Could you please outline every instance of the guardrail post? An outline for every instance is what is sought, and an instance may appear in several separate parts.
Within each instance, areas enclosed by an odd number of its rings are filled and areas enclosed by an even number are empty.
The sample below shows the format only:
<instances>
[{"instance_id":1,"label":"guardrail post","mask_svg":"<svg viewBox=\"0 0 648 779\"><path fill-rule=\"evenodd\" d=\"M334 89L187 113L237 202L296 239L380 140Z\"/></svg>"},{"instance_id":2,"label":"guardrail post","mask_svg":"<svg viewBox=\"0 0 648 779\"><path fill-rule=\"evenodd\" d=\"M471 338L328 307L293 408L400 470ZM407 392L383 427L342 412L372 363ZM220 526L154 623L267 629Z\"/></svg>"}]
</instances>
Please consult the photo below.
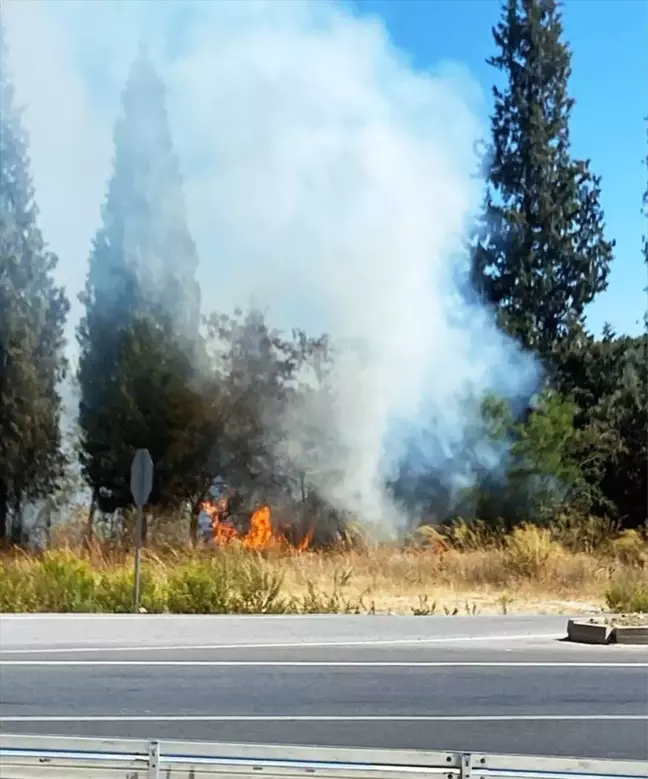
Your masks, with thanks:
<instances>
[{"instance_id":1,"label":"guardrail post","mask_svg":"<svg viewBox=\"0 0 648 779\"><path fill-rule=\"evenodd\" d=\"M148 748L148 768L147 779L159 779L159 766L160 750L158 741L149 741Z\"/></svg>"},{"instance_id":2,"label":"guardrail post","mask_svg":"<svg viewBox=\"0 0 648 779\"><path fill-rule=\"evenodd\" d=\"M461 779L471 779L472 765L472 753L462 753L461 756L460 775Z\"/></svg>"}]
</instances>

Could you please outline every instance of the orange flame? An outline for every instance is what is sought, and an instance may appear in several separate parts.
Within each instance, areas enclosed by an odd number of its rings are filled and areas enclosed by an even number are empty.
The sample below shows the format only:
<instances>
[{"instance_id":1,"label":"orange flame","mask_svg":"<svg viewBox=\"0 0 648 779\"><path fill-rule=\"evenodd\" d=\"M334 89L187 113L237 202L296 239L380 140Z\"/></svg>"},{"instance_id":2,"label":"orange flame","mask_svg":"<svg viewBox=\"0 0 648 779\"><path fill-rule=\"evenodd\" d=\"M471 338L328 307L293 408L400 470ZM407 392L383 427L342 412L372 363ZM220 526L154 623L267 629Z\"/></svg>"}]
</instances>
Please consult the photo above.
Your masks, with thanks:
<instances>
[{"instance_id":1,"label":"orange flame","mask_svg":"<svg viewBox=\"0 0 648 779\"><path fill-rule=\"evenodd\" d=\"M296 551L302 552L308 549L312 540L314 533L313 527L306 535L302 540L296 547Z\"/></svg>"},{"instance_id":2,"label":"orange flame","mask_svg":"<svg viewBox=\"0 0 648 779\"><path fill-rule=\"evenodd\" d=\"M271 521L271 510L269 506L263 505L252 513L250 520L250 528L247 534L243 537L242 542L244 547L250 549L265 549L280 545L283 538L275 537Z\"/></svg>"},{"instance_id":3,"label":"orange flame","mask_svg":"<svg viewBox=\"0 0 648 779\"><path fill-rule=\"evenodd\" d=\"M267 505L262 505L253 512L250 517L250 525L247 533L241 535L227 515L227 498L216 501L204 501L201 507L211 518L214 543L219 546L225 546L235 541L240 543L244 548L252 550L264 550L275 548L291 551L303 552L309 547L313 536L313 529L306 535L299 544L291 544L285 536L278 533L273 529L271 508Z\"/></svg>"}]
</instances>

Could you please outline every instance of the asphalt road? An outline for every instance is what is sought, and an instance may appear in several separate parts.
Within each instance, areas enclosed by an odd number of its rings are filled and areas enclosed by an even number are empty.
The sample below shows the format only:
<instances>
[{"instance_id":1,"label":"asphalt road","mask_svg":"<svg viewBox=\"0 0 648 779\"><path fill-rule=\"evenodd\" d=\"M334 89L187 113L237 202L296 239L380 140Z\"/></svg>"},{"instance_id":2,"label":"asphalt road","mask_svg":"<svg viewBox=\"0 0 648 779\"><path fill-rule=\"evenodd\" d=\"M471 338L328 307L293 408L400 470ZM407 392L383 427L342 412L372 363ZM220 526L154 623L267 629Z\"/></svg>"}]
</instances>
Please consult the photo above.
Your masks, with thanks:
<instances>
[{"instance_id":1,"label":"asphalt road","mask_svg":"<svg viewBox=\"0 0 648 779\"><path fill-rule=\"evenodd\" d=\"M109 737L144 737L376 747L441 749L593 757L648 759L648 651L646 647L585 647L562 642L566 618L357 618L353 617L277 618L90 618L0 618L0 729L4 732L70 734Z\"/></svg>"},{"instance_id":2,"label":"asphalt road","mask_svg":"<svg viewBox=\"0 0 648 779\"><path fill-rule=\"evenodd\" d=\"M312 615L294 616L91 615L28 614L24 615L1 615L0 652L24 649L50 651L61 648L106 648L207 645L264 646L271 644L349 645L388 644L447 641L456 639L497 638L528 636L555 637L566 635L566 618L551 616L441 616L430 618L417 617Z\"/></svg>"}]
</instances>

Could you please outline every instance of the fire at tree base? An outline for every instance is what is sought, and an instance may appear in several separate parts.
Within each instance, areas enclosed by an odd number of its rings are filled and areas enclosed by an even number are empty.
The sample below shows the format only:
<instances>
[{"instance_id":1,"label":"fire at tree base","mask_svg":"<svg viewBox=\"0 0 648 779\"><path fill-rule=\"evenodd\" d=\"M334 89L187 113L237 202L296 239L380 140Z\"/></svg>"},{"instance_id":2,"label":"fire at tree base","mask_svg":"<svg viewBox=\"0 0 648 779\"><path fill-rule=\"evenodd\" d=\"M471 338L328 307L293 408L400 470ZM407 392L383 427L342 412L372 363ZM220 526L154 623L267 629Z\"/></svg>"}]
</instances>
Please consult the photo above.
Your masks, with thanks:
<instances>
[{"instance_id":1,"label":"fire at tree base","mask_svg":"<svg viewBox=\"0 0 648 779\"><path fill-rule=\"evenodd\" d=\"M298 532L294 526L278 527L274 521L271 507L267 504L259 505L251 511L242 510L242 503L239 493L234 490L228 490L219 496L212 495L202 503L200 524L203 532L203 540L208 546L221 547L236 544L245 549L260 551L274 549L287 552L304 552L311 546L314 534L314 527L309 528L306 532Z\"/></svg>"}]
</instances>

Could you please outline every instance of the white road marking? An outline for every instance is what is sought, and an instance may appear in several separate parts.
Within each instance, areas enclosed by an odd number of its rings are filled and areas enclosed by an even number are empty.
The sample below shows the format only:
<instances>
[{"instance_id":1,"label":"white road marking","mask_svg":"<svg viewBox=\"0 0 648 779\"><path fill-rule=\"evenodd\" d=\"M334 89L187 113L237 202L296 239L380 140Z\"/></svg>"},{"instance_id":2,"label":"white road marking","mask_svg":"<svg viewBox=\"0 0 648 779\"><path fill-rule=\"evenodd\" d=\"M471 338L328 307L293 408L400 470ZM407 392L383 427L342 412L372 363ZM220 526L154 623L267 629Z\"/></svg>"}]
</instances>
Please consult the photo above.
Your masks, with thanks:
<instances>
[{"instance_id":1,"label":"white road marking","mask_svg":"<svg viewBox=\"0 0 648 779\"><path fill-rule=\"evenodd\" d=\"M348 716L326 715L205 715L87 716L0 716L0 723L71 723L86 722L90 723L107 722L172 722L306 722L486 722L545 721L648 721L648 715L557 715L458 715L403 715Z\"/></svg>"},{"instance_id":2,"label":"white road marking","mask_svg":"<svg viewBox=\"0 0 648 779\"><path fill-rule=\"evenodd\" d=\"M0 654L34 654L73 653L150 651L213 650L305 648L385 646L406 646L480 641L489 642L494 641L552 639L564 638L565 633L554 633L486 636L472 636L402 639L396 639L316 641L262 643L245 643L177 645L90 646L37 648L33 649L10 649L0 648Z\"/></svg>"},{"instance_id":3,"label":"white road marking","mask_svg":"<svg viewBox=\"0 0 648 779\"><path fill-rule=\"evenodd\" d=\"M445 667L486 668L490 667L499 668L638 668L648 671L648 663L618 662L574 662L530 661L524 662L502 661L423 661L419 662L395 661L238 661L146 660L0 660L0 667L143 667L148 668L163 667L181 667L266 668L411 668L441 668Z\"/></svg>"}]
</instances>

